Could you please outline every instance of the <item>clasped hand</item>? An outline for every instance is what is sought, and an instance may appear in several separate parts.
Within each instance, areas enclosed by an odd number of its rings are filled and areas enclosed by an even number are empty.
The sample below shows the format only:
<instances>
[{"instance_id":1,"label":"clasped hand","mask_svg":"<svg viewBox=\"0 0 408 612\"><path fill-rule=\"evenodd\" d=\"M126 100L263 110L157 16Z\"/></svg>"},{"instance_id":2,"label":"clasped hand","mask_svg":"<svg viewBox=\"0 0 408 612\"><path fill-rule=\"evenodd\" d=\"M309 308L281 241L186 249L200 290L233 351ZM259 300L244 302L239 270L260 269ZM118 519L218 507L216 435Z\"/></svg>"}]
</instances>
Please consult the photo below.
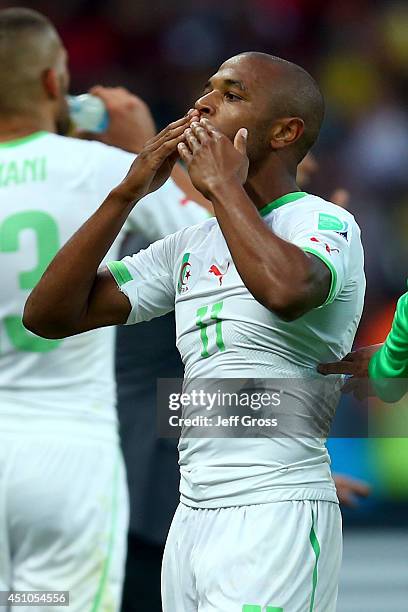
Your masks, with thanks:
<instances>
[{"instance_id":1,"label":"clasped hand","mask_svg":"<svg viewBox=\"0 0 408 612\"><path fill-rule=\"evenodd\" d=\"M249 161L246 153L247 137L247 128L242 128L237 132L233 145L228 138L212 125L208 119L202 118L198 121L194 118L191 124L185 131L185 141L178 143L178 151L188 170L192 183L206 198L210 199L213 192L220 186L224 186L231 181L238 181L242 186L247 180Z\"/></svg>"},{"instance_id":2,"label":"clasped hand","mask_svg":"<svg viewBox=\"0 0 408 612\"><path fill-rule=\"evenodd\" d=\"M232 180L244 184L247 178L249 161L246 153L247 129L241 128L236 134L234 144L205 118L200 118L199 111L191 109L186 116L172 123L147 142L133 163L126 177L116 190L128 199L138 200L161 187L171 174L174 165L179 158L185 161L192 183L207 199L218 186L227 184Z\"/></svg>"}]
</instances>

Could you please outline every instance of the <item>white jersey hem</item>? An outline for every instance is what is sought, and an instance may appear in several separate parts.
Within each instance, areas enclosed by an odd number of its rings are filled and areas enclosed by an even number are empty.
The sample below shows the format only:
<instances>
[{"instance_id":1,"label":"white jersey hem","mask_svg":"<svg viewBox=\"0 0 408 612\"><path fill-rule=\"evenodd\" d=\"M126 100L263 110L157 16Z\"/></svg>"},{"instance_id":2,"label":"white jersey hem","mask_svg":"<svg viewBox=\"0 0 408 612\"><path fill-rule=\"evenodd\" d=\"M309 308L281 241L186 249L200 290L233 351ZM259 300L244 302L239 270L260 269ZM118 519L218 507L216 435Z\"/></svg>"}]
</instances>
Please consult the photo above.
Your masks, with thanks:
<instances>
[{"instance_id":1,"label":"white jersey hem","mask_svg":"<svg viewBox=\"0 0 408 612\"><path fill-rule=\"evenodd\" d=\"M240 495L232 496L228 498L197 501L188 498L181 494L180 497L180 503L193 508L211 509L255 505L287 501L300 501L304 500L313 501L325 501L338 504L339 502L333 485L333 488L324 488L314 489L305 487L300 489L298 488L274 488L266 492L256 492L252 494Z\"/></svg>"}]
</instances>

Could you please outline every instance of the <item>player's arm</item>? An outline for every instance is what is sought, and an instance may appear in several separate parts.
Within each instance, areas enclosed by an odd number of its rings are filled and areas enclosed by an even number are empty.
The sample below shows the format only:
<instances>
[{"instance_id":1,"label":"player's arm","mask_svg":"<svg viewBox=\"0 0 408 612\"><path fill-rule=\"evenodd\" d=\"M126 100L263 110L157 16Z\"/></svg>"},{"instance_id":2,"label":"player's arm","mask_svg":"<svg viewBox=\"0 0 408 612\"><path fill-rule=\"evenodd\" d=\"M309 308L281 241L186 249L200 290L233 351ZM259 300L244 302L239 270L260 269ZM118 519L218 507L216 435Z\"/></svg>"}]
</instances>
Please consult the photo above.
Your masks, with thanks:
<instances>
[{"instance_id":1,"label":"player's arm","mask_svg":"<svg viewBox=\"0 0 408 612\"><path fill-rule=\"evenodd\" d=\"M191 120L190 114L169 126L146 144L122 183L112 191L99 208L62 248L51 263L28 299L24 310L23 323L31 331L41 336L49 338L59 338L69 336L102 326L125 323L130 311L130 304L127 298L117 290L117 286L106 270L97 272L101 263L125 222L130 212L140 199L148 193L156 190L167 180L178 157L177 145L184 138L183 132Z\"/></svg>"},{"instance_id":2,"label":"player's arm","mask_svg":"<svg viewBox=\"0 0 408 612\"><path fill-rule=\"evenodd\" d=\"M373 381L379 396L386 399L387 393L387 382L383 379L397 379L408 378L408 293L405 293L398 301L397 307L391 329L383 346L372 356L368 365L368 374Z\"/></svg>"},{"instance_id":3,"label":"player's arm","mask_svg":"<svg viewBox=\"0 0 408 612\"><path fill-rule=\"evenodd\" d=\"M351 392L359 399L363 399L369 395L376 395L385 401L391 402L398 401L408 390L408 293L405 293L398 302L391 330L384 344L361 348L348 354L340 361L323 364L319 364L318 371L322 374L347 374L352 377L344 384L343 392ZM369 376L370 382L366 381Z\"/></svg>"},{"instance_id":4,"label":"player's arm","mask_svg":"<svg viewBox=\"0 0 408 612\"><path fill-rule=\"evenodd\" d=\"M199 123L195 121L186 132L186 142L179 145L180 155L187 165L193 183L213 204L218 221L238 271L245 285L259 302L285 320L293 320L325 302L329 294L331 285L331 274L329 268L318 258L304 252L301 248L278 237L263 221L256 208L242 186L246 180L248 167L245 130L239 130L233 146L227 137L214 128L207 119L201 119Z\"/></svg>"}]
</instances>

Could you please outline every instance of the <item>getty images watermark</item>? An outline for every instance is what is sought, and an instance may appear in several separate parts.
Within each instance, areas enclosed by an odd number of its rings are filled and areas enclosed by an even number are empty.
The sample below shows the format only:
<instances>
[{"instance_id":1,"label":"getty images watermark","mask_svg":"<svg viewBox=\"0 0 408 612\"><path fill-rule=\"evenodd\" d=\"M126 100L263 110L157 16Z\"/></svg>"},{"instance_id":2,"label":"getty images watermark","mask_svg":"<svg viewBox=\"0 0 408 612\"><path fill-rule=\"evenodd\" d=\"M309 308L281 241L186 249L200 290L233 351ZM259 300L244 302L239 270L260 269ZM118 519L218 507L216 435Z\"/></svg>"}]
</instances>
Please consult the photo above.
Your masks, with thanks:
<instances>
[{"instance_id":1,"label":"getty images watermark","mask_svg":"<svg viewBox=\"0 0 408 612\"><path fill-rule=\"evenodd\" d=\"M293 380L247 379L189 379L182 381L178 379L158 379L158 422L159 436L172 438L183 437L287 437L317 436L322 437L327 435L337 399L333 396L330 401L326 401L321 389L315 385L295 384ZM319 399L319 409L315 410Z\"/></svg>"},{"instance_id":2,"label":"getty images watermark","mask_svg":"<svg viewBox=\"0 0 408 612\"><path fill-rule=\"evenodd\" d=\"M383 381L389 401L383 401L374 395L369 381L361 379L356 393L341 394L346 380L340 376L325 377L317 375L308 378L260 379L158 379L157 408L158 436L164 438L192 437L203 438L267 437L316 438L339 437L377 438L408 437L408 380ZM346 388L351 389L348 382Z\"/></svg>"},{"instance_id":3,"label":"getty images watermark","mask_svg":"<svg viewBox=\"0 0 408 612\"><path fill-rule=\"evenodd\" d=\"M178 410L183 407L193 406L196 407L203 407L210 412L216 406L237 407L235 406L249 407L254 410L258 410L263 407L278 406L281 404L280 392L276 391L271 393L265 392L248 392L244 390L239 392L229 392L219 389L214 392L210 392L203 389L193 389L189 392L183 392L171 393L169 396L169 406L170 410Z\"/></svg>"},{"instance_id":4,"label":"getty images watermark","mask_svg":"<svg viewBox=\"0 0 408 612\"><path fill-rule=\"evenodd\" d=\"M187 428L192 434L192 428L209 432L216 429L220 432L227 428L246 428L277 428L279 419L273 415L265 416L265 409L271 409L281 404L280 392L275 391L271 393L265 391L261 392L236 391L232 392L219 389L212 391L195 388L188 392L173 393L169 394L169 410L173 412L169 417L168 422L170 427L183 430L186 435Z\"/></svg>"}]
</instances>

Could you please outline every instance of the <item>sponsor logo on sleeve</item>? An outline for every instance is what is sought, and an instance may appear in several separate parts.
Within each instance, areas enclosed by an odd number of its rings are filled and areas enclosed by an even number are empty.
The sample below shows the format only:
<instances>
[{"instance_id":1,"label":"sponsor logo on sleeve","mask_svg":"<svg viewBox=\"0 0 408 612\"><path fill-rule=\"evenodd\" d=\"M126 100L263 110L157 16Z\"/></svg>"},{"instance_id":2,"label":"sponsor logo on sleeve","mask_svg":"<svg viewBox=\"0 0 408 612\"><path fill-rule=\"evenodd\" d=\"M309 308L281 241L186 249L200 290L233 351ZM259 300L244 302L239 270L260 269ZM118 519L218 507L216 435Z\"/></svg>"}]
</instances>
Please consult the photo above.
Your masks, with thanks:
<instances>
[{"instance_id":1,"label":"sponsor logo on sleeve","mask_svg":"<svg viewBox=\"0 0 408 612\"><path fill-rule=\"evenodd\" d=\"M318 212L317 229L321 231L332 231L338 234L347 241L349 240L350 228L348 222L330 214Z\"/></svg>"}]
</instances>

